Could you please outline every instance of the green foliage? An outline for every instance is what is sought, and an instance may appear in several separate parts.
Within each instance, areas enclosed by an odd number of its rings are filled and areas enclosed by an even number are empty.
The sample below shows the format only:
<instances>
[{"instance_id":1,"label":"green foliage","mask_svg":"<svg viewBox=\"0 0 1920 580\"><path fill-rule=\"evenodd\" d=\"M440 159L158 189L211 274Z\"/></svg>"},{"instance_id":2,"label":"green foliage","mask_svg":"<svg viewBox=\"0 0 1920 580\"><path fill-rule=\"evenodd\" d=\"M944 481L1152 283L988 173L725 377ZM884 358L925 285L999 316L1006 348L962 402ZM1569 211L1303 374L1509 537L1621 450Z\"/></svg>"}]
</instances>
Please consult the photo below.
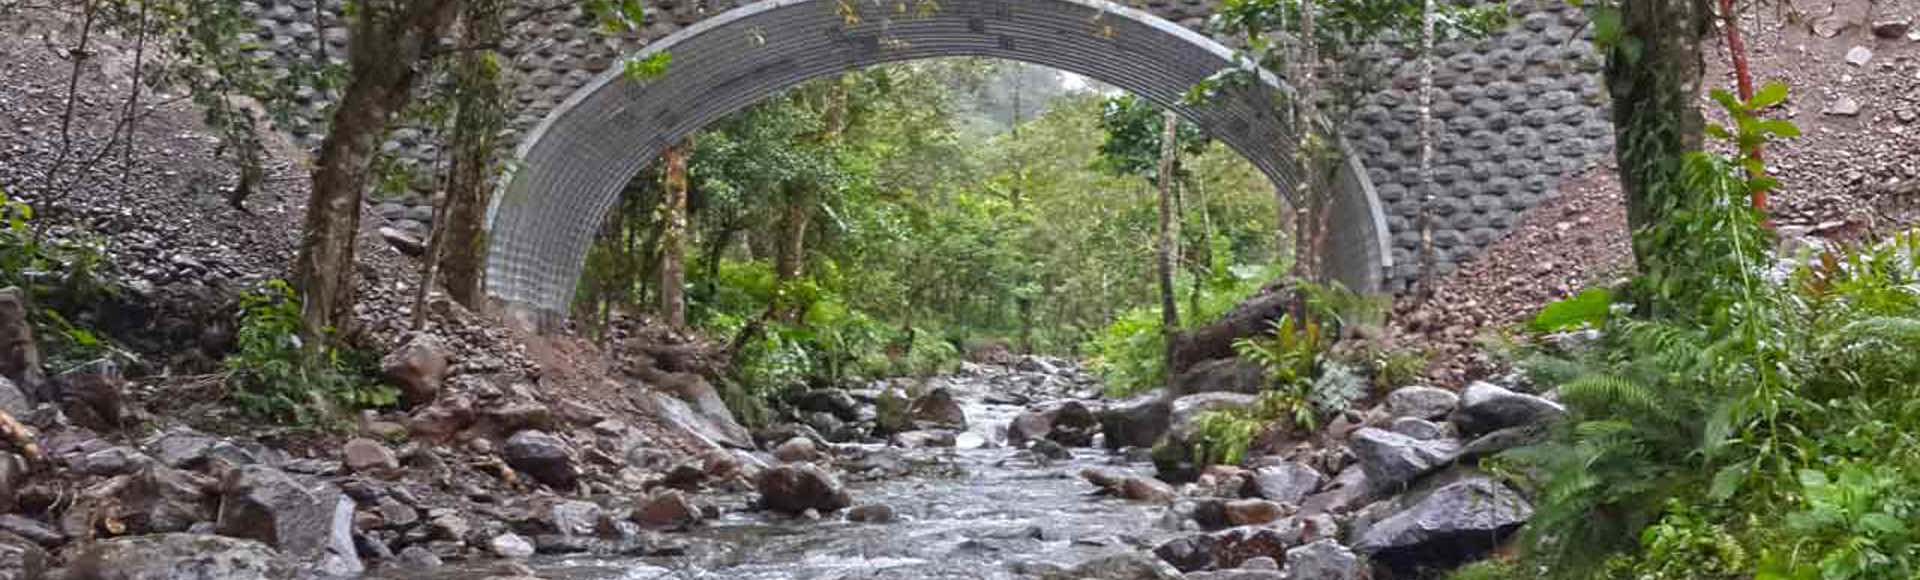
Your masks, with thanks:
<instances>
[{"instance_id":1,"label":"green foliage","mask_svg":"<svg viewBox=\"0 0 1920 580\"><path fill-rule=\"evenodd\" d=\"M1110 98L1105 101L1100 123L1107 136L1100 146L1100 168L1115 174L1141 177L1151 184L1157 184L1164 137L1164 110L1145 100L1129 94ZM1199 155L1205 151L1208 141L1206 135L1195 125L1182 121L1177 124L1176 141L1183 156ZM1185 169L1176 169L1176 178L1184 178Z\"/></svg>"},{"instance_id":2,"label":"green foliage","mask_svg":"<svg viewBox=\"0 0 1920 580\"><path fill-rule=\"evenodd\" d=\"M240 325L236 337L237 351L226 359L228 396L241 411L257 419L289 422L301 427L329 427L344 419L351 410L394 406L398 401L398 390L368 380L378 360L365 355L321 346L303 345L300 339L300 300L288 283L275 279L241 297Z\"/></svg>"},{"instance_id":3,"label":"green foliage","mask_svg":"<svg viewBox=\"0 0 1920 580\"><path fill-rule=\"evenodd\" d=\"M1252 414L1233 411L1210 411L1196 418L1193 439L1193 456L1200 465L1237 465L1244 461L1253 441L1267 426L1267 420Z\"/></svg>"},{"instance_id":4,"label":"green foliage","mask_svg":"<svg viewBox=\"0 0 1920 580\"><path fill-rule=\"evenodd\" d=\"M1372 353L1368 360L1371 373L1373 386L1376 392L1385 392L1397 388L1414 384L1422 379L1430 362L1430 356L1424 351L1392 349L1384 349Z\"/></svg>"},{"instance_id":5,"label":"green foliage","mask_svg":"<svg viewBox=\"0 0 1920 580\"><path fill-rule=\"evenodd\" d=\"M1109 397L1122 398L1163 386L1167 380L1165 366L1166 350L1161 315L1157 304L1133 308L1121 313L1104 331L1088 342L1086 350L1093 355L1089 361L1093 370L1103 377ZM1227 275L1206 282L1210 287L1197 312L1189 312L1185 322L1191 327L1203 326L1217 320L1242 301L1256 294L1274 274L1275 269L1256 267L1223 268ZM1182 279L1176 293L1183 295L1191 291L1191 279Z\"/></svg>"},{"instance_id":6,"label":"green foliage","mask_svg":"<svg viewBox=\"0 0 1920 580\"><path fill-rule=\"evenodd\" d=\"M1573 297L1549 305L1540 312L1529 325L1529 329L1538 333L1548 333L1587 328L1598 328L1604 325L1610 315L1613 301L1610 292L1604 289L1596 288L1584 291Z\"/></svg>"},{"instance_id":7,"label":"green foliage","mask_svg":"<svg viewBox=\"0 0 1920 580\"><path fill-rule=\"evenodd\" d=\"M1759 578L1800 579L1913 578L1920 570L1920 548L1912 528L1915 518L1920 516L1920 493L1915 493L1915 480L1897 467L1856 463L1837 467L1837 477L1830 477L1827 470L1801 469L1797 475L1803 507L1785 517L1792 548L1771 550Z\"/></svg>"},{"instance_id":8,"label":"green foliage","mask_svg":"<svg viewBox=\"0 0 1920 580\"><path fill-rule=\"evenodd\" d=\"M1290 388L1300 385L1310 385L1318 374L1328 341L1322 334L1320 325L1311 319L1299 324L1289 314L1271 322L1270 336L1238 339L1233 345L1235 352L1241 359L1264 368L1269 383L1278 388Z\"/></svg>"},{"instance_id":9,"label":"green foliage","mask_svg":"<svg viewBox=\"0 0 1920 580\"><path fill-rule=\"evenodd\" d=\"M35 214L31 206L8 196L4 189L0 189L0 287L19 287L26 297L28 321L34 329L47 364L56 372L71 366L123 352L78 319L100 304L119 295L123 289L112 281L103 244L81 233L72 233L61 239L49 239L34 231L32 224Z\"/></svg>"}]
</instances>

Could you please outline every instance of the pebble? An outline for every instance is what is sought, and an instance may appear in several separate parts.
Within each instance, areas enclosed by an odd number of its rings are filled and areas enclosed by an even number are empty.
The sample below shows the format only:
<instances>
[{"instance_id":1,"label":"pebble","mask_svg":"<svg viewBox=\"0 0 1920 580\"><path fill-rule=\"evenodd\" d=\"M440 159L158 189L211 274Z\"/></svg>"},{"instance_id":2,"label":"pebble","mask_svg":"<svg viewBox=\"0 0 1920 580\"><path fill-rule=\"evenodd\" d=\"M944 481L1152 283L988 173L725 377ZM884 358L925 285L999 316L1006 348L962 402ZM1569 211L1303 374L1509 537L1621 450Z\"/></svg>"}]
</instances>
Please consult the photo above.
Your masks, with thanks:
<instances>
[{"instance_id":1,"label":"pebble","mask_svg":"<svg viewBox=\"0 0 1920 580\"><path fill-rule=\"evenodd\" d=\"M1846 53L1846 61L1850 64L1857 67L1863 67L1869 63L1873 58L1874 54L1872 50L1864 46L1855 46Z\"/></svg>"}]
</instances>

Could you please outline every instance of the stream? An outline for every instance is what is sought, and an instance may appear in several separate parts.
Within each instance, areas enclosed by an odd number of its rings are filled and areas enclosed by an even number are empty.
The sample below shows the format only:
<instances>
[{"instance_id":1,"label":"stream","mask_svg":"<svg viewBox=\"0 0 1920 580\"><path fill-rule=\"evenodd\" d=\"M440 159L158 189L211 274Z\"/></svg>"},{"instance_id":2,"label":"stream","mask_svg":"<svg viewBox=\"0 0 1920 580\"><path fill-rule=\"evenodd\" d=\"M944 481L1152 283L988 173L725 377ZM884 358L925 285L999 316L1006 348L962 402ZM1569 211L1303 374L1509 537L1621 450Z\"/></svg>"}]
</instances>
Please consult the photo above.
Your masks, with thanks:
<instances>
[{"instance_id":1,"label":"stream","mask_svg":"<svg viewBox=\"0 0 1920 580\"><path fill-rule=\"evenodd\" d=\"M1006 400L1005 392L1027 386L1036 403L1095 394L1097 387L1034 374L994 371L935 378L950 389L967 413L969 431L959 436L960 448L887 449L886 445L862 444L841 453L895 453L920 466L910 475L871 481L847 480L856 505L883 504L893 507L898 517L890 523L847 523L838 512L813 522L729 505L727 514L692 531L668 536L689 545L685 555L621 560L580 557L537 559L530 563L541 577L557 580L722 578L745 580L1029 578L1107 554L1150 547L1176 534L1153 525L1164 508L1090 494L1094 488L1077 475L1082 468L1097 466L1151 473L1151 464L1127 464L1100 448L1076 448L1072 460L1037 461L1032 453L1005 447L1006 424L1028 407Z\"/></svg>"}]
</instances>

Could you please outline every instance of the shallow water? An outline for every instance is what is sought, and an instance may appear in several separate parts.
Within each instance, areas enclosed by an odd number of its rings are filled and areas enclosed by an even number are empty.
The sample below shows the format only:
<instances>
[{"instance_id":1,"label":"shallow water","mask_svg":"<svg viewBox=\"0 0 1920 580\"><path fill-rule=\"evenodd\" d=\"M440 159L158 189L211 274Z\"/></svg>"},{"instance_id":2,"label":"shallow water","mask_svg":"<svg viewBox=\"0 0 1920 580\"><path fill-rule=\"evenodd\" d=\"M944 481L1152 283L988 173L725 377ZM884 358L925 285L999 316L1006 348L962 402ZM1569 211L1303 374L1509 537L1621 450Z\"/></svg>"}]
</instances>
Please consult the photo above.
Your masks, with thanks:
<instances>
[{"instance_id":1,"label":"shallow water","mask_svg":"<svg viewBox=\"0 0 1920 580\"><path fill-rule=\"evenodd\" d=\"M1026 453L1001 446L1006 423L1025 407L987 404L980 400L993 385L963 381L953 390L968 412L970 431L992 442L986 448L907 450L906 456L937 464L912 476L849 484L856 504L886 504L896 509L898 520L882 524L844 522L837 513L814 522L761 512L736 511L689 532L667 535L690 546L685 556L613 560L590 557L538 558L529 564L543 577L559 580L644 579L716 579L763 580L1027 578L1044 569L1069 566L1105 554L1143 549L1172 537L1173 533L1154 526L1164 508L1091 495L1092 487L1077 475L1083 467L1114 467L1104 449L1074 449L1074 460L1038 465ZM1132 465L1119 468L1148 472L1150 465Z\"/></svg>"}]
</instances>

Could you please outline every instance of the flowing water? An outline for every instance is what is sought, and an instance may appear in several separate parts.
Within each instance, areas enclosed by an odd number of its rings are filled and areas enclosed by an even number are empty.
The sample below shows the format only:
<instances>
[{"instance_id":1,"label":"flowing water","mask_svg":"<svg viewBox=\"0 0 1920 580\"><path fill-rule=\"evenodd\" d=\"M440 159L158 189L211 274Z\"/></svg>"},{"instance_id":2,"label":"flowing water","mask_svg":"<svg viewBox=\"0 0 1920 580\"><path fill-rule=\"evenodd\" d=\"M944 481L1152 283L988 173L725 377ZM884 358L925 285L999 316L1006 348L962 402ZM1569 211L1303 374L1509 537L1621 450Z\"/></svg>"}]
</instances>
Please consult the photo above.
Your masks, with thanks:
<instances>
[{"instance_id":1,"label":"flowing water","mask_svg":"<svg viewBox=\"0 0 1920 580\"><path fill-rule=\"evenodd\" d=\"M993 375L950 381L953 392L967 410L970 434L991 442L982 448L891 450L864 447L864 452L899 453L922 467L909 476L849 484L856 504L884 504L894 507L899 517L890 523L851 523L834 514L815 522L760 512L734 511L691 532L670 535L690 545L686 555L621 561L589 558L537 559L532 564L541 576L558 580L619 579L721 579L760 580L1024 578L1114 552L1139 550L1169 538L1173 533L1154 526L1164 508L1091 495L1092 486L1078 477L1079 470L1092 466L1150 471L1149 465L1118 466L1104 450L1078 448L1072 461L1036 462L1030 453L1003 447L1005 425L1025 407L987 402L988 394L1022 375ZM974 437L961 435L963 448Z\"/></svg>"}]
</instances>

